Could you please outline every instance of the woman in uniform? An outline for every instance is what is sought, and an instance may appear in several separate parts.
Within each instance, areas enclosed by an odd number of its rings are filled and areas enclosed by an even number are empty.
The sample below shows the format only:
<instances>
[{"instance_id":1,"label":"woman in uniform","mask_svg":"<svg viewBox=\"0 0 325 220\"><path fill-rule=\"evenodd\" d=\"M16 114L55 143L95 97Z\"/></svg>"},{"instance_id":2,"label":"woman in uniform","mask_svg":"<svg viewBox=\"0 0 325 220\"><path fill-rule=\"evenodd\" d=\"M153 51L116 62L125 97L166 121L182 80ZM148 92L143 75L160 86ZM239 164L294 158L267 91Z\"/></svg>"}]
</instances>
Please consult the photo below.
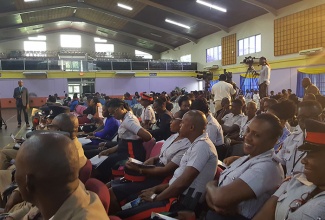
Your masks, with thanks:
<instances>
[{"instance_id":1,"label":"woman in uniform","mask_svg":"<svg viewBox=\"0 0 325 220\"><path fill-rule=\"evenodd\" d=\"M150 96L144 93L142 93L140 103L144 108L140 117L141 119L141 123L142 127L146 129L150 129L152 125L156 122L155 114L153 109L151 105L153 102L153 97Z\"/></svg>"},{"instance_id":2,"label":"woman in uniform","mask_svg":"<svg viewBox=\"0 0 325 220\"><path fill-rule=\"evenodd\" d=\"M118 130L118 145L103 151L98 156L108 156L108 158L100 165L96 168L95 176L104 182L106 182L110 179L111 173L111 169L117 162L128 159L129 157L134 158L141 161L145 160L146 153L143 145L143 141L147 141L151 140L152 136L149 132L142 128L139 121L130 110L129 106L125 102L120 99L115 98L110 101L107 105L109 114L118 120L121 120L122 122Z\"/></svg>"},{"instance_id":3,"label":"woman in uniform","mask_svg":"<svg viewBox=\"0 0 325 220\"><path fill-rule=\"evenodd\" d=\"M269 200L265 204L258 214L254 218L255 220L264 219L262 220L273 219L279 220L288 219L313 219L318 220L325 219L325 138L325 124L316 120L308 119L305 121L306 131L307 135L304 144L297 148L301 151L307 152L306 156L300 161L304 166L304 173L294 176L290 181L284 182L281 186Z\"/></svg>"}]
</instances>

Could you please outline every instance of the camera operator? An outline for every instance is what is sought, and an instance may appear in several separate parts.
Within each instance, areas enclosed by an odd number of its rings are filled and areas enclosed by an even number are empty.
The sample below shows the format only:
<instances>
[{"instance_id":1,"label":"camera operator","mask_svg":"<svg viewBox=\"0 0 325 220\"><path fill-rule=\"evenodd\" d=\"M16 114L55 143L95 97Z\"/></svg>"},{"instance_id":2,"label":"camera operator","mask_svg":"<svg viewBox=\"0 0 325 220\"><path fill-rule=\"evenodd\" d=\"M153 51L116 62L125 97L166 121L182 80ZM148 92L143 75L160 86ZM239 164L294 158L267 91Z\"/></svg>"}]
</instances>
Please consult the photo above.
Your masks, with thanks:
<instances>
[{"instance_id":1,"label":"camera operator","mask_svg":"<svg viewBox=\"0 0 325 220\"><path fill-rule=\"evenodd\" d=\"M227 98L230 100L231 100L231 96L235 94L236 92L236 91L233 87L233 85L227 82L226 83L227 77L225 74L221 74L219 77L219 82L213 85L211 92L214 96L215 108L215 112L219 111L218 110L222 109L221 103L222 99L226 97Z\"/></svg>"},{"instance_id":2,"label":"camera operator","mask_svg":"<svg viewBox=\"0 0 325 220\"><path fill-rule=\"evenodd\" d=\"M268 87L270 83L270 78L271 70L269 64L268 65L267 60L265 57L261 57L259 60L259 65L263 66L262 67L260 73L256 75L259 75L259 95L261 99L268 96Z\"/></svg>"}]
</instances>

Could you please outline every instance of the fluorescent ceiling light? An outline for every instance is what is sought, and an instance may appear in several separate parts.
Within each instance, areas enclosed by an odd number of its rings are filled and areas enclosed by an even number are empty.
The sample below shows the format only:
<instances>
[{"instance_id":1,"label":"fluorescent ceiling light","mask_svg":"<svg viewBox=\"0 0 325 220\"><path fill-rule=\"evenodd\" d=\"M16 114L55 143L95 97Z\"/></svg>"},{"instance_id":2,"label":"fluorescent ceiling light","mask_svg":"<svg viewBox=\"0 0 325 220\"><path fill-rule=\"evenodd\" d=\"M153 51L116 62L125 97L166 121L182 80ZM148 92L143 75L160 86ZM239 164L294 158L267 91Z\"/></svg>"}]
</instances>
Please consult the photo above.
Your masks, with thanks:
<instances>
[{"instance_id":1,"label":"fluorescent ceiling light","mask_svg":"<svg viewBox=\"0 0 325 220\"><path fill-rule=\"evenodd\" d=\"M157 37L161 38L162 36L159 35L154 33L150 33L151 35Z\"/></svg>"},{"instance_id":2,"label":"fluorescent ceiling light","mask_svg":"<svg viewBox=\"0 0 325 220\"><path fill-rule=\"evenodd\" d=\"M38 35L37 37L28 37L28 40L32 40L39 41L37 40L41 41L45 41L46 40L46 36L42 35Z\"/></svg>"},{"instance_id":3,"label":"fluorescent ceiling light","mask_svg":"<svg viewBox=\"0 0 325 220\"><path fill-rule=\"evenodd\" d=\"M209 7L223 12L227 12L227 9L223 8L219 6L217 6L208 2L207 2L200 0L195 1L198 3Z\"/></svg>"},{"instance_id":4,"label":"fluorescent ceiling light","mask_svg":"<svg viewBox=\"0 0 325 220\"><path fill-rule=\"evenodd\" d=\"M120 3L118 3L117 6L128 10L133 10L133 8L127 5Z\"/></svg>"},{"instance_id":5,"label":"fluorescent ceiling light","mask_svg":"<svg viewBox=\"0 0 325 220\"><path fill-rule=\"evenodd\" d=\"M165 22L173 24L187 29L191 29L189 28L191 27L184 24L168 19L165 19Z\"/></svg>"},{"instance_id":6,"label":"fluorescent ceiling light","mask_svg":"<svg viewBox=\"0 0 325 220\"><path fill-rule=\"evenodd\" d=\"M24 0L24 2L32 2L39 1L41 0Z\"/></svg>"},{"instance_id":7,"label":"fluorescent ceiling light","mask_svg":"<svg viewBox=\"0 0 325 220\"><path fill-rule=\"evenodd\" d=\"M94 38L94 42L101 43L107 43L107 40L96 37Z\"/></svg>"}]
</instances>

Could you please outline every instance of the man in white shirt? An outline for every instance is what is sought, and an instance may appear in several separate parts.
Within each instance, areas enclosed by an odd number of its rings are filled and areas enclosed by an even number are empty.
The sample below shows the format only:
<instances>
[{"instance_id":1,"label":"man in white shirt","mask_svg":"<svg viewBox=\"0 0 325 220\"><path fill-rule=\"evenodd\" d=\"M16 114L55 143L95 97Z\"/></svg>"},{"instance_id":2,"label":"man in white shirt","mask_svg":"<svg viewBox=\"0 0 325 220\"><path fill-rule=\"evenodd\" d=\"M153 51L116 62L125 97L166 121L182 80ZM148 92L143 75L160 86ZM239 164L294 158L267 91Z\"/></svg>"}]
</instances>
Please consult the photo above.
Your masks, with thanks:
<instances>
[{"instance_id":1,"label":"man in white shirt","mask_svg":"<svg viewBox=\"0 0 325 220\"><path fill-rule=\"evenodd\" d=\"M227 78L225 74L221 74L219 77L219 82L213 85L212 89L211 87L211 92L214 96L215 108L215 112L216 112L222 108L221 105L221 100L226 97L230 100L231 100L231 96L235 94L236 92L232 85L226 82L226 78Z\"/></svg>"},{"instance_id":2,"label":"man in white shirt","mask_svg":"<svg viewBox=\"0 0 325 220\"><path fill-rule=\"evenodd\" d=\"M268 87L270 83L270 78L271 70L267 61L265 57L261 57L259 61L259 65L263 66L262 67L260 73L258 74L259 76L259 92L260 100L268 95Z\"/></svg>"}]
</instances>

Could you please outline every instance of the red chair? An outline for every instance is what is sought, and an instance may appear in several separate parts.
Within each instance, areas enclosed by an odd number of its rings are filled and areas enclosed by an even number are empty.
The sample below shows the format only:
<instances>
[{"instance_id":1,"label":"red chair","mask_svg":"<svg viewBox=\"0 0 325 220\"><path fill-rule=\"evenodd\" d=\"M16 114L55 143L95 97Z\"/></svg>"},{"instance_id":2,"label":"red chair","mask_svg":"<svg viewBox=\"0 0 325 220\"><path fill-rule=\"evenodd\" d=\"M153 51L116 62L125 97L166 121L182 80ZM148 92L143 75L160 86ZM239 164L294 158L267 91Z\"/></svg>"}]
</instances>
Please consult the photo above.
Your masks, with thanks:
<instances>
[{"instance_id":1,"label":"red chair","mask_svg":"<svg viewBox=\"0 0 325 220\"><path fill-rule=\"evenodd\" d=\"M223 171L223 169L221 167L217 166L217 170L215 175L214 180L219 181L219 178L220 176Z\"/></svg>"},{"instance_id":2,"label":"red chair","mask_svg":"<svg viewBox=\"0 0 325 220\"><path fill-rule=\"evenodd\" d=\"M156 143L156 141L153 137L150 141L146 142L143 143L143 145L146 151L146 159L149 159L151 152Z\"/></svg>"},{"instance_id":3,"label":"red chair","mask_svg":"<svg viewBox=\"0 0 325 220\"><path fill-rule=\"evenodd\" d=\"M86 164L80 169L79 174L79 178L81 182L85 184L88 179L90 178L92 170L92 165L90 161L91 160L87 160Z\"/></svg>"},{"instance_id":4,"label":"red chair","mask_svg":"<svg viewBox=\"0 0 325 220\"><path fill-rule=\"evenodd\" d=\"M103 205L106 212L108 213L110 204L110 194L108 189L106 185L102 182L94 178L89 178L85 184L85 188L88 190L93 192L97 194Z\"/></svg>"},{"instance_id":5,"label":"red chair","mask_svg":"<svg viewBox=\"0 0 325 220\"><path fill-rule=\"evenodd\" d=\"M158 142L157 142L152 149L150 154L149 158L158 156L159 154L160 156L160 152L164 142L162 141Z\"/></svg>"}]
</instances>

